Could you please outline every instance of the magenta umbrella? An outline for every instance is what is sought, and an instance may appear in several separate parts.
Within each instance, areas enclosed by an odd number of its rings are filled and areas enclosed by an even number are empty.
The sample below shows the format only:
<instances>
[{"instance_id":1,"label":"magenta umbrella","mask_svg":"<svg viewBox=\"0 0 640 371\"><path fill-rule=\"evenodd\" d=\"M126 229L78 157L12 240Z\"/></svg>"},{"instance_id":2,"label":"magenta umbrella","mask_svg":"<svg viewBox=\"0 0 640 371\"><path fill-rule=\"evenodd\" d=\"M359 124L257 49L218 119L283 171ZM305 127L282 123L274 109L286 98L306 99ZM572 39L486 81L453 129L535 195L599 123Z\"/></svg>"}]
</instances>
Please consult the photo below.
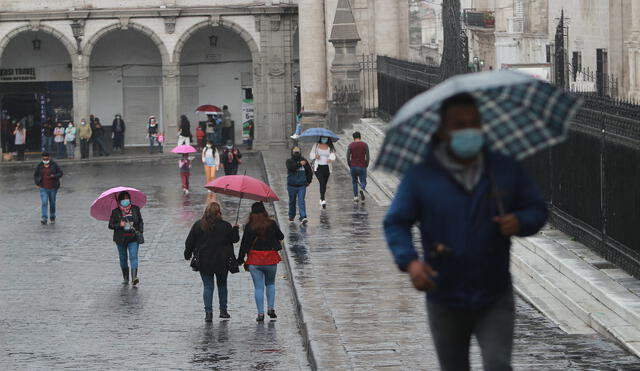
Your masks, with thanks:
<instances>
[{"instance_id":1,"label":"magenta umbrella","mask_svg":"<svg viewBox=\"0 0 640 371\"><path fill-rule=\"evenodd\" d=\"M134 188L126 187L121 186L109 189L103 192L92 204L90 208L90 215L98 220L109 221L112 211L118 207L117 198L119 193L126 191L131 197L131 203L140 208L144 207L146 205L147 197L143 192Z\"/></svg>"},{"instance_id":2,"label":"magenta umbrella","mask_svg":"<svg viewBox=\"0 0 640 371\"><path fill-rule=\"evenodd\" d=\"M268 202L279 201L279 199L275 192L266 184L254 178L244 175L231 175L218 178L206 184L204 187L214 192L240 198L240 202L238 208L236 224L239 216L240 205L243 198L247 198L255 201Z\"/></svg>"},{"instance_id":3,"label":"magenta umbrella","mask_svg":"<svg viewBox=\"0 0 640 371\"><path fill-rule=\"evenodd\" d=\"M189 145L179 145L171 150L172 153L183 154L194 153L198 151L193 147L194 146Z\"/></svg>"}]
</instances>

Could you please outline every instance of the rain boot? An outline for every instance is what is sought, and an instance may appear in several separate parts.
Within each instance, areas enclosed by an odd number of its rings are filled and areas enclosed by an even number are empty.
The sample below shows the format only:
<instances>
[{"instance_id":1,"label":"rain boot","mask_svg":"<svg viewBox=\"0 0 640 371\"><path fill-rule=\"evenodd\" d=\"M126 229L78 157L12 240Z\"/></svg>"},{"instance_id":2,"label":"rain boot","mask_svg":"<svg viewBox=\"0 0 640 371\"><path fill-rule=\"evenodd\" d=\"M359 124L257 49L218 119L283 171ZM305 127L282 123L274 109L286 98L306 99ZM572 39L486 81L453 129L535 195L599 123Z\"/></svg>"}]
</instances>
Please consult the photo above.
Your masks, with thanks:
<instances>
[{"instance_id":1,"label":"rain boot","mask_svg":"<svg viewBox=\"0 0 640 371\"><path fill-rule=\"evenodd\" d=\"M205 318L205 322L212 322L213 315L212 312L206 312Z\"/></svg>"},{"instance_id":2,"label":"rain boot","mask_svg":"<svg viewBox=\"0 0 640 371\"><path fill-rule=\"evenodd\" d=\"M227 318L225 319L231 318L230 314L228 313L227 309L220 309L220 313L219 317L222 318Z\"/></svg>"},{"instance_id":3,"label":"rain boot","mask_svg":"<svg viewBox=\"0 0 640 371\"><path fill-rule=\"evenodd\" d=\"M127 285L129 282L129 269L127 268L121 268L122 272L123 279L122 283L123 285Z\"/></svg>"},{"instance_id":4,"label":"rain boot","mask_svg":"<svg viewBox=\"0 0 640 371\"><path fill-rule=\"evenodd\" d=\"M135 268L131 270L132 278L132 283L135 287L139 282L139 280L137 276L138 270L139 269Z\"/></svg>"}]
</instances>

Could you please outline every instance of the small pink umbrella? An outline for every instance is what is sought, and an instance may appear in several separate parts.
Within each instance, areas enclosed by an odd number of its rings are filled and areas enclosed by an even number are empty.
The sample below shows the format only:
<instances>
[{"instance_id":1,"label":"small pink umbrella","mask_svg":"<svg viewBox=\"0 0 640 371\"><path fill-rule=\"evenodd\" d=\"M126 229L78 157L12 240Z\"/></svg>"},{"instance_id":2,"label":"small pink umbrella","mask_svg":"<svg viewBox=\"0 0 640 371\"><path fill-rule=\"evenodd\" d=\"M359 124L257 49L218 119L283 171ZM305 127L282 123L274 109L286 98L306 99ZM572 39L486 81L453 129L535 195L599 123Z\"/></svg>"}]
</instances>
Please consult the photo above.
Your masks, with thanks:
<instances>
[{"instance_id":1,"label":"small pink umbrella","mask_svg":"<svg viewBox=\"0 0 640 371\"><path fill-rule=\"evenodd\" d=\"M117 197L119 193L126 191L131 197L131 203L140 208L144 207L146 205L147 197L143 192L134 188L126 187L121 186L109 189L103 192L92 204L90 208L90 215L98 220L109 221L112 211L118 207Z\"/></svg>"},{"instance_id":2,"label":"small pink umbrella","mask_svg":"<svg viewBox=\"0 0 640 371\"><path fill-rule=\"evenodd\" d=\"M238 206L238 210L236 224L239 216L240 203L244 197L255 201L268 202L279 201L279 199L275 192L266 184L254 178L244 175L231 175L218 178L206 184L204 187L214 192L240 198L240 202Z\"/></svg>"},{"instance_id":3,"label":"small pink umbrella","mask_svg":"<svg viewBox=\"0 0 640 371\"><path fill-rule=\"evenodd\" d=\"M172 153L183 154L194 153L198 151L193 147L194 146L189 145L179 145L171 150Z\"/></svg>"}]
</instances>

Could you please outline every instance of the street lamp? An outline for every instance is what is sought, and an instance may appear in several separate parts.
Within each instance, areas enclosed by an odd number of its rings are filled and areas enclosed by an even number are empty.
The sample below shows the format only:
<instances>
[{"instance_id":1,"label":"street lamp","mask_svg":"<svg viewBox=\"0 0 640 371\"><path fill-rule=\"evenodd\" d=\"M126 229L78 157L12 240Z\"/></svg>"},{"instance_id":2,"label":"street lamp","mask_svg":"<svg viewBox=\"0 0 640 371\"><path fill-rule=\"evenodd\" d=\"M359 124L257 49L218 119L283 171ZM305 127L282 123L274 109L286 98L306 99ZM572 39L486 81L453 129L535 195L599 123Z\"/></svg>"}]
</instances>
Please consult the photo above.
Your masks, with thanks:
<instances>
[{"instance_id":1,"label":"street lamp","mask_svg":"<svg viewBox=\"0 0 640 371\"><path fill-rule=\"evenodd\" d=\"M77 54L81 54L81 49L80 47L82 38L84 35L84 23L79 20L75 19L71 25L70 24L72 31L73 35L76 40L77 44Z\"/></svg>"}]
</instances>

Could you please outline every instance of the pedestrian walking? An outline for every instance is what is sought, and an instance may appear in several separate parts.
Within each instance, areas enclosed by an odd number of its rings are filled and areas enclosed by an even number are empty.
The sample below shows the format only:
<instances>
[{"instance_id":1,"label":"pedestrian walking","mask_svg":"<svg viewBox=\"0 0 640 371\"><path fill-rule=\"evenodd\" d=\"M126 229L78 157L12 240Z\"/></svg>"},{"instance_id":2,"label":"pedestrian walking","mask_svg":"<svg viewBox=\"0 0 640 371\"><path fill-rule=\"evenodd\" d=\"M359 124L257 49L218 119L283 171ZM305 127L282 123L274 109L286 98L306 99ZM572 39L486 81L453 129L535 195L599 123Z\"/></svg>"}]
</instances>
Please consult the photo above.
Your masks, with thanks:
<instances>
[{"instance_id":1,"label":"pedestrian walking","mask_svg":"<svg viewBox=\"0 0 640 371\"><path fill-rule=\"evenodd\" d=\"M235 147L231 139L227 140L227 141L221 158L225 174L226 175L236 175L238 171L239 164L242 163L241 159L242 155L239 149Z\"/></svg>"},{"instance_id":2,"label":"pedestrian walking","mask_svg":"<svg viewBox=\"0 0 640 371\"><path fill-rule=\"evenodd\" d=\"M124 138L126 127L125 123L122 118L120 114L116 114L114 119L112 123L112 144L114 152L124 150Z\"/></svg>"},{"instance_id":3,"label":"pedestrian walking","mask_svg":"<svg viewBox=\"0 0 640 371\"><path fill-rule=\"evenodd\" d=\"M61 159L65 157L65 149L64 142L65 130L63 126L62 122L58 122L54 130L54 142L56 146L56 158Z\"/></svg>"},{"instance_id":4,"label":"pedestrian walking","mask_svg":"<svg viewBox=\"0 0 640 371\"><path fill-rule=\"evenodd\" d=\"M25 153L27 136L27 132L22 123L18 122L13 132L15 149L17 153L17 161L24 161L25 157Z\"/></svg>"},{"instance_id":5,"label":"pedestrian walking","mask_svg":"<svg viewBox=\"0 0 640 371\"><path fill-rule=\"evenodd\" d=\"M361 133L356 131L352 136L354 141L348 146L346 157L352 179L352 183L354 196L354 202L357 202L359 198L363 203L365 199L364 191L366 190L367 178L367 170L370 161L369 148L367 144L361 140Z\"/></svg>"},{"instance_id":6,"label":"pedestrian walking","mask_svg":"<svg viewBox=\"0 0 640 371\"><path fill-rule=\"evenodd\" d=\"M179 167L180 173L183 192L187 196L189 193L189 186L190 170L192 166L192 162L187 153L184 153L179 161Z\"/></svg>"},{"instance_id":7,"label":"pedestrian walking","mask_svg":"<svg viewBox=\"0 0 640 371\"><path fill-rule=\"evenodd\" d=\"M313 177L313 172L308 160L302 156L300 147L293 147L291 153L291 158L286 160L287 176L287 187L289 199L289 221L292 222L295 220L296 212L296 200L298 204L300 222L306 225L308 221L306 211L306 205L305 200L307 187L311 184Z\"/></svg>"},{"instance_id":8,"label":"pedestrian walking","mask_svg":"<svg viewBox=\"0 0 640 371\"><path fill-rule=\"evenodd\" d=\"M85 159L89 157L89 142L92 136L92 131L91 126L87 123L85 119L82 119L80 126L76 129L78 129L78 136L80 139L80 143L81 159Z\"/></svg>"},{"instance_id":9,"label":"pedestrian walking","mask_svg":"<svg viewBox=\"0 0 640 371\"><path fill-rule=\"evenodd\" d=\"M277 270L277 265L281 260L279 252L282 248L281 241L285 238L278 225L268 214L262 202L255 202L252 206L248 223L245 225L240 250L238 256L238 265L244 264L246 270L250 272L253 281L255 293L255 300L258 313L256 320L260 322L264 321L264 297L266 287L267 303L268 307L267 314L272 319L278 318L275 311L275 298L276 290L275 281Z\"/></svg>"},{"instance_id":10,"label":"pedestrian walking","mask_svg":"<svg viewBox=\"0 0 640 371\"><path fill-rule=\"evenodd\" d=\"M297 141L298 140L302 132L302 125L301 120L302 116L302 111L304 111L304 107L301 112L297 115L296 114L295 122L295 126L294 133L289 137L295 141Z\"/></svg>"},{"instance_id":11,"label":"pedestrian walking","mask_svg":"<svg viewBox=\"0 0 640 371\"><path fill-rule=\"evenodd\" d=\"M192 268L199 271L203 284L203 298L205 313L205 322L212 322L214 282L218 288L219 310L219 317L227 319L231 317L228 311L228 299L227 280L230 269L237 273L233 244L239 241L239 226L233 226L223 219L220 206L216 201L207 205L203 217L194 223L185 242L184 258L189 261L193 256Z\"/></svg>"},{"instance_id":12,"label":"pedestrian walking","mask_svg":"<svg viewBox=\"0 0 640 371\"><path fill-rule=\"evenodd\" d=\"M51 153L53 150L54 130L54 126L50 119L46 119L42 125L43 143L42 149L44 153L45 152Z\"/></svg>"},{"instance_id":13,"label":"pedestrian walking","mask_svg":"<svg viewBox=\"0 0 640 371\"><path fill-rule=\"evenodd\" d=\"M141 236L144 232L144 225L142 216L139 207L132 204L129 192L124 191L117 194L118 206L112 211L108 226L110 229L114 230L113 240L116 244L118 250L120 266L122 271L124 285L129 284L129 273L131 273L132 284L136 286L140 281L138 277L138 254ZM129 272L129 262L131 270Z\"/></svg>"},{"instance_id":14,"label":"pedestrian walking","mask_svg":"<svg viewBox=\"0 0 640 371\"><path fill-rule=\"evenodd\" d=\"M156 120L155 116L149 116L147 127L149 143L149 153L151 154L155 152L154 147L157 143L158 148L158 152L162 153L162 145L158 138L160 134L159 124Z\"/></svg>"},{"instance_id":15,"label":"pedestrian walking","mask_svg":"<svg viewBox=\"0 0 640 371\"><path fill-rule=\"evenodd\" d=\"M336 160L335 148L330 137L320 137L318 142L313 145L309 155L313 162L313 170L319 182L320 200L320 204L324 210L326 207L326 195L327 185L331 171L331 163Z\"/></svg>"},{"instance_id":16,"label":"pedestrian walking","mask_svg":"<svg viewBox=\"0 0 640 371\"><path fill-rule=\"evenodd\" d=\"M68 126L65 130L65 137L64 142L67 151L67 155L69 159L75 159L75 144L77 129L74 125L73 122L69 122Z\"/></svg>"},{"instance_id":17,"label":"pedestrian walking","mask_svg":"<svg viewBox=\"0 0 640 371\"><path fill-rule=\"evenodd\" d=\"M51 224L55 224L56 218L56 198L57 192L60 186L60 179L64 174L56 162L51 160L49 152L42 152L42 160L36 167L34 174L34 181L39 190L41 202L41 224L46 225L48 219Z\"/></svg>"},{"instance_id":18,"label":"pedestrian walking","mask_svg":"<svg viewBox=\"0 0 640 371\"><path fill-rule=\"evenodd\" d=\"M202 162L204 166L204 170L207 183L215 179L216 173L219 169L220 163L220 156L217 148L213 144L212 140L207 140L207 143L205 147L202 151Z\"/></svg>"},{"instance_id":19,"label":"pedestrian walking","mask_svg":"<svg viewBox=\"0 0 640 371\"><path fill-rule=\"evenodd\" d=\"M191 140L192 135L190 129L190 123L186 115L181 115L180 122L178 129L178 141L177 145L191 145L192 138Z\"/></svg>"},{"instance_id":20,"label":"pedestrian walking","mask_svg":"<svg viewBox=\"0 0 640 371\"><path fill-rule=\"evenodd\" d=\"M487 138L483 132L483 122L474 97L466 92L448 97L439 105L440 125L430 143L431 147L425 159L407 170L384 221L385 234L390 249L399 268L408 273L415 288L426 292L429 323L442 370L469 370L469 347L472 335L477 338L481 351L485 370L510 370L515 316L514 297L509 269L510 237L515 236L525 237L537 233L545 223L547 212L544 200L535 185L516 160L490 150L485 144ZM411 229L416 222L420 227L425 260L420 259L413 245Z\"/></svg>"},{"instance_id":21,"label":"pedestrian walking","mask_svg":"<svg viewBox=\"0 0 640 371\"><path fill-rule=\"evenodd\" d=\"M222 112L221 123L220 128L221 126L221 143L225 143L230 140L232 140L232 136L233 122L231 118L231 114L227 105L223 105Z\"/></svg>"},{"instance_id":22,"label":"pedestrian walking","mask_svg":"<svg viewBox=\"0 0 640 371\"><path fill-rule=\"evenodd\" d=\"M104 141L104 128L101 123L99 118L96 117L94 120L93 139L94 144L98 147L99 151L99 156L109 156L109 153L106 148Z\"/></svg>"}]
</instances>

